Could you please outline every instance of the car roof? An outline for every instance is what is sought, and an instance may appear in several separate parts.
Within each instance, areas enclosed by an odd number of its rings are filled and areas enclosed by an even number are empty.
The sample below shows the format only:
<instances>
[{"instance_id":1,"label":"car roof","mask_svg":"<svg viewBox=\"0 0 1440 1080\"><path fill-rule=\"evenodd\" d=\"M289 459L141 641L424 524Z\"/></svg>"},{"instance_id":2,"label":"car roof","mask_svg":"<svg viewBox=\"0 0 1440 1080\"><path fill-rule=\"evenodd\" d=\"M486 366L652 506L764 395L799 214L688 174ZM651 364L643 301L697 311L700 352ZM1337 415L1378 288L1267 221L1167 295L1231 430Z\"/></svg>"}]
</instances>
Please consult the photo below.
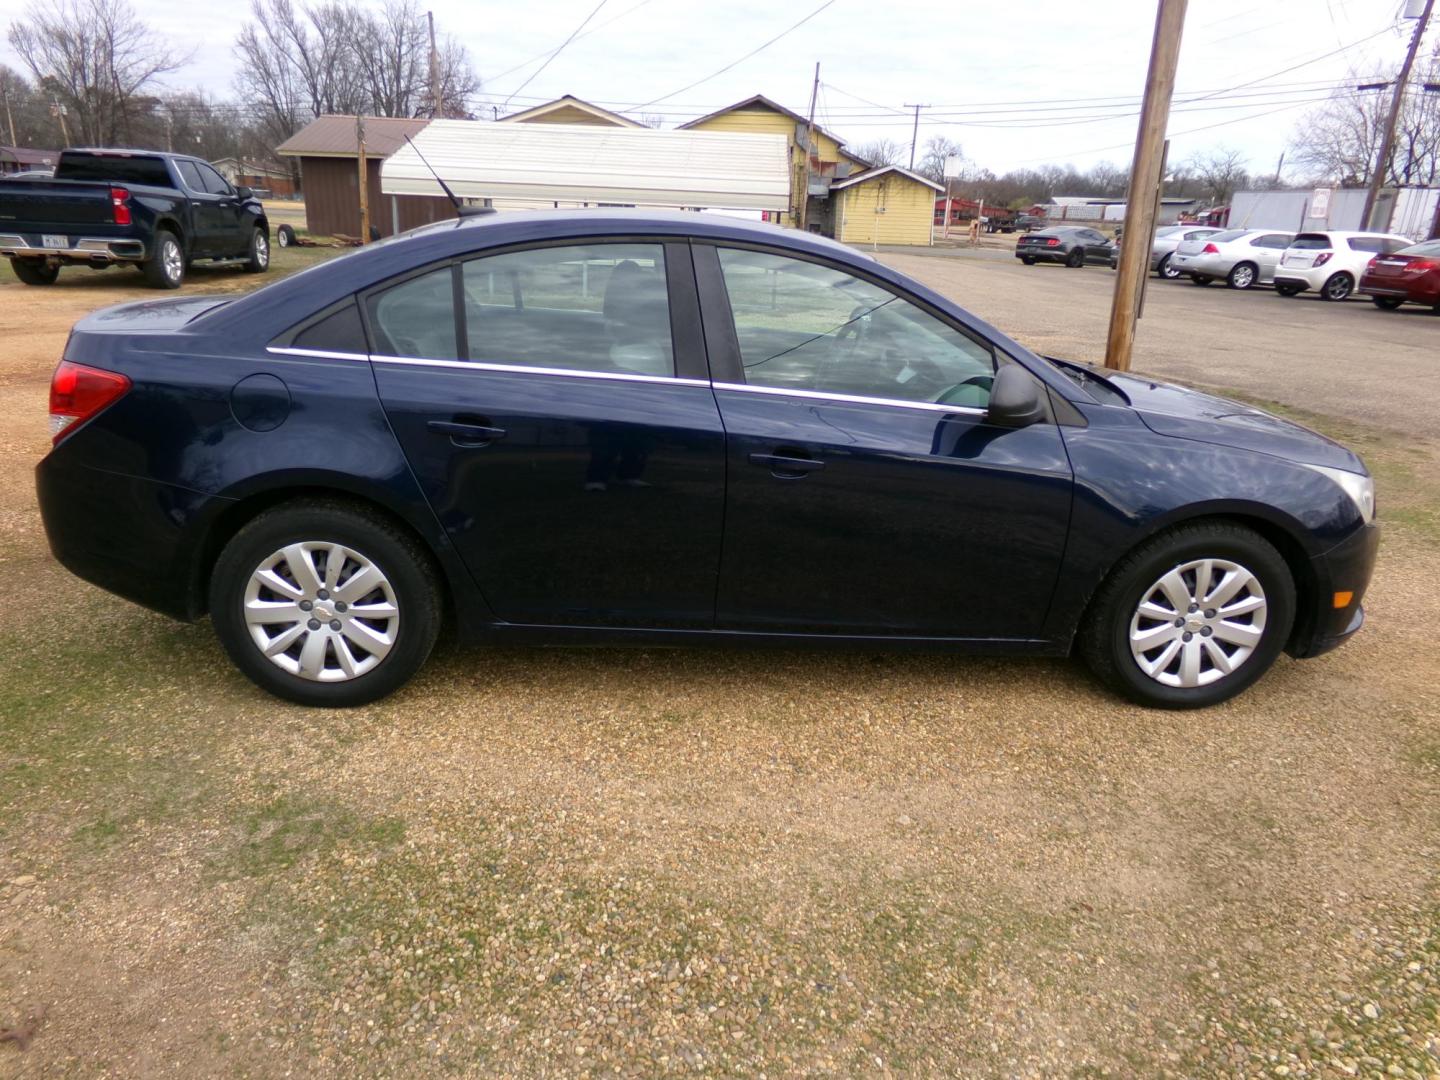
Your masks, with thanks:
<instances>
[{"instance_id":1,"label":"car roof","mask_svg":"<svg viewBox=\"0 0 1440 1080\"><path fill-rule=\"evenodd\" d=\"M1361 237L1391 239L1409 239L1395 234L1369 231L1339 230L1319 229L1321 230L1304 230L1296 235L1317 235L1342 238L1350 238Z\"/></svg>"}]
</instances>

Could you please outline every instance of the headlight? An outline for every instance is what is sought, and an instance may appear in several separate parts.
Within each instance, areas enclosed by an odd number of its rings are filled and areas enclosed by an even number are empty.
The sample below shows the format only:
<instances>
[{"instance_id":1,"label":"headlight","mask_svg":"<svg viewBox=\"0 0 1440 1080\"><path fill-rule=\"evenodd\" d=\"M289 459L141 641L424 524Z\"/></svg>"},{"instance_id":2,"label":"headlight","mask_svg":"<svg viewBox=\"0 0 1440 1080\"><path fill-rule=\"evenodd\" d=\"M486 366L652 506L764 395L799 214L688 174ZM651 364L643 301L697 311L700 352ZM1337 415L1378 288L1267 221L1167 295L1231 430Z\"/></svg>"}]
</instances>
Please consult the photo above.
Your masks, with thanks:
<instances>
[{"instance_id":1,"label":"headlight","mask_svg":"<svg viewBox=\"0 0 1440 1080\"><path fill-rule=\"evenodd\" d=\"M1350 498L1356 507L1365 523L1373 522L1375 514L1375 496L1374 481L1370 476L1339 469L1309 464L1305 466L1327 477L1339 486Z\"/></svg>"}]
</instances>

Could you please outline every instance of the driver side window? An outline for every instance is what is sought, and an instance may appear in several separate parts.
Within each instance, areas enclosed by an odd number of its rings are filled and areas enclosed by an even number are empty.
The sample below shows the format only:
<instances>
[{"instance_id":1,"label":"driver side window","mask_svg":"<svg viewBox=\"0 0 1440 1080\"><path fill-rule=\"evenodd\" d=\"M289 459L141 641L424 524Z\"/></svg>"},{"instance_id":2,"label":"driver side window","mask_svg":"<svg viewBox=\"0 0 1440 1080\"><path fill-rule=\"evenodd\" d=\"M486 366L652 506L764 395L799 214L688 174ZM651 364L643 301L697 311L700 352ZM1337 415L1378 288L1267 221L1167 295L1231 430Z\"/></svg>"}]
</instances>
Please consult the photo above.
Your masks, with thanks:
<instances>
[{"instance_id":1,"label":"driver side window","mask_svg":"<svg viewBox=\"0 0 1440 1080\"><path fill-rule=\"evenodd\" d=\"M746 381L749 385L980 408L986 408L996 365L993 349L955 329L894 293L836 268L785 256L721 247L718 252L736 329Z\"/></svg>"}]
</instances>

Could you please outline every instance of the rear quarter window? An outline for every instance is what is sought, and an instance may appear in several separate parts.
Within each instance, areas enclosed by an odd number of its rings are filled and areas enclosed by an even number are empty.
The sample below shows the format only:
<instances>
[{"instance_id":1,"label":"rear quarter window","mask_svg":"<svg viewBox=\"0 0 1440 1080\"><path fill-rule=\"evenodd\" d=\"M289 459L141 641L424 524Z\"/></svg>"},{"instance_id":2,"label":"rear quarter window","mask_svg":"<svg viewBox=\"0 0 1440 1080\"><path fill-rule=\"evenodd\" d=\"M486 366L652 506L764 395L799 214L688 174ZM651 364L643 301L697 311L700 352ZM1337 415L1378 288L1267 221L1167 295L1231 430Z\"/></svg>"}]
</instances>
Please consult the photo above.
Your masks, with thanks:
<instances>
[{"instance_id":1,"label":"rear quarter window","mask_svg":"<svg viewBox=\"0 0 1440 1080\"><path fill-rule=\"evenodd\" d=\"M174 188L174 183L163 159L157 157L110 154L63 154L55 171L55 179L124 183L169 188Z\"/></svg>"}]
</instances>

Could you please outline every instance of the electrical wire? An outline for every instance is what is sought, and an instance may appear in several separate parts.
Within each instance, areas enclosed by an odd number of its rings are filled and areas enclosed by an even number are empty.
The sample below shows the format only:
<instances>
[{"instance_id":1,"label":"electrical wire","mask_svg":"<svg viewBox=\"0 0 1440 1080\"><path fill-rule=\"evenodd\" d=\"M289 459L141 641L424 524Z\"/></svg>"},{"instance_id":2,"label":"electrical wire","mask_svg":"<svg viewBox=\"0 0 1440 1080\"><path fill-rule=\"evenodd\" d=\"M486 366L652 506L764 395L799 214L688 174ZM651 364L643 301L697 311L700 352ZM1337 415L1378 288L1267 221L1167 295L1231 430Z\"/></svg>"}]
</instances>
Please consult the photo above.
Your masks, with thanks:
<instances>
[{"instance_id":1,"label":"electrical wire","mask_svg":"<svg viewBox=\"0 0 1440 1080\"><path fill-rule=\"evenodd\" d=\"M633 107L630 111L643 109L676 96L713 79L727 72L780 40L817 16L834 4L837 0L825 0L821 4L793 25L731 63L706 76L670 93Z\"/></svg>"},{"instance_id":2,"label":"electrical wire","mask_svg":"<svg viewBox=\"0 0 1440 1080\"><path fill-rule=\"evenodd\" d=\"M539 68L524 80L517 89L502 102L500 107L504 108L512 98L527 86L546 69L549 65L583 30L599 11L604 7L608 0L600 0L596 5L579 25L550 55Z\"/></svg>"},{"instance_id":3,"label":"electrical wire","mask_svg":"<svg viewBox=\"0 0 1440 1080\"><path fill-rule=\"evenodd\" d=\"M603 29L624 18L653 0L638 0L640 1L624 11L585 31L574 35L573 40L579 40ZM492 81L501 79L551 55L551 50L547 50L488 78ZM512 96L520 96L518 92Z\"/></svg>"}]
</instances>

